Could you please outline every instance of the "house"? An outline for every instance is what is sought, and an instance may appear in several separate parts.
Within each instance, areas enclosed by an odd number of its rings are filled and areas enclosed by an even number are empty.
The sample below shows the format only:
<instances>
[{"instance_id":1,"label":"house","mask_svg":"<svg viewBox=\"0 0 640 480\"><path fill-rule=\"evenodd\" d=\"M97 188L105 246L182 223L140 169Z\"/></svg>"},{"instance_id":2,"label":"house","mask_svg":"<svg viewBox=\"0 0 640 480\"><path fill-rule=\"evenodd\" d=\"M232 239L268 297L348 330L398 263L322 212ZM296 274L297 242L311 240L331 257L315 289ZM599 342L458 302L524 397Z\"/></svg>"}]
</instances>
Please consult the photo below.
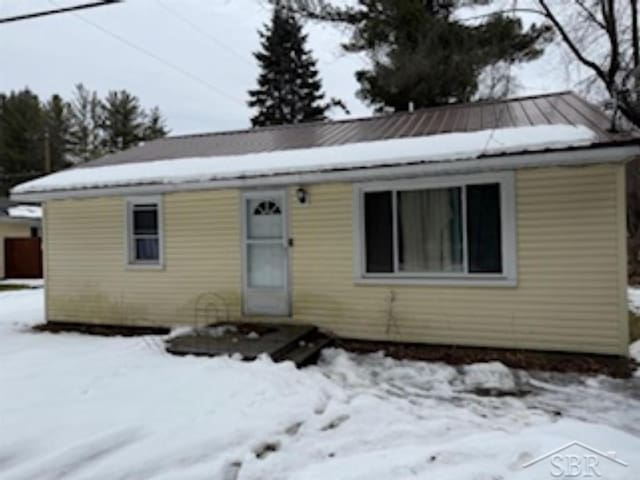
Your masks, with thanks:
<instances>
[{"instance_id":1,"label":"house","mask_svg":"<svg viewBox=\"0 0 640 480\"><path fill-rule=\"evenodd\" d=\"M245 318L317 325L345 338L627 355L628 340L626 281L624 163L640 155L639 138L609 131L610 122L604 114L572 92L483 103L453 105L361 119L186 136L161 139L20 185L11 190L14 200L43 202L47 314L48 321L138 326L173 326Z\"/></svg>"},{"instance_id":2,"label":"house","mask_svg":"<svg viewBox=\"0 0 640 480\"><path fill-rule=\"evenodd\" d=\"M42 256L40 239L41 207L32 205L17 205L4 198L0 198L0 278L42 278Z\"/></svg>"}]
</instances>

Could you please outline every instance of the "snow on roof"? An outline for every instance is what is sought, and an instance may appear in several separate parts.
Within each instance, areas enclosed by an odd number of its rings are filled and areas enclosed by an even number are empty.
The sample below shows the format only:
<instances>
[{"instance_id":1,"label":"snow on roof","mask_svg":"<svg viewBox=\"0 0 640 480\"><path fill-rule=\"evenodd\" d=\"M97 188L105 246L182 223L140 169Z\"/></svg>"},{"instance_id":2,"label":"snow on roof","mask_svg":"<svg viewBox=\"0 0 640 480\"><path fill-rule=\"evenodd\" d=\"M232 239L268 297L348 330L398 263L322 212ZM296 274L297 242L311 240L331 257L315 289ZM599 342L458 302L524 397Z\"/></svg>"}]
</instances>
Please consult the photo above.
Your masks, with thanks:
<instances>
[{"instance_id":1,"label":"snow on roof","mask_svg":"<svg viewBox=\"0 0 640 480\"><path fill-rule=\"evenodd\" d=\"M149 162L69 169L18 185L12 189L12 194L23 194L67 190L90 189L139 185L192 183L290 174L317 173L339 170L470 159L486 155L565 148L592 144L596 139L596 134L586 126L552 125L491 129L472 132L439 134L419 137L401 138L324 147L285 150L226 156L184 158L168 160L160 159Z\"/></svg>"},{"instance_id":2,"label":"snow on roof","mask_svg":"<svg viewBox=\"0 0 640 480\"><path fill-rule=\"evenodd\" d=\"M15 205L7 209L8 216L12 218L17 218L40 219L42 216L42 210L40 206L26 205Z\"/></svg>"}]
</instances>

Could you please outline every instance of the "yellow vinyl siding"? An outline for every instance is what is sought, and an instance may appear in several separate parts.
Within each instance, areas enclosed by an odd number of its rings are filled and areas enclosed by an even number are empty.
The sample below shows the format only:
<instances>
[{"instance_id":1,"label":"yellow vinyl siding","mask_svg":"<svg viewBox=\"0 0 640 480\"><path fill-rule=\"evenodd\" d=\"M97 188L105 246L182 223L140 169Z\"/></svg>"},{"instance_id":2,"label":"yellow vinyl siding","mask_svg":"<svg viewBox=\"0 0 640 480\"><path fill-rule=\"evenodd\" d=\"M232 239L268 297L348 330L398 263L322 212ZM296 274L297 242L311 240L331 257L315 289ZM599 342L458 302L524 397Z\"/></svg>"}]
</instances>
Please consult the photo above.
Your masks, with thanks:
<instances>
[{"instance_id":1,"label":"yellow vinyl siding","mask_svg":"<svg viewBox=\"0 0 640 480\"><path fill-rule=\"evenodd\" d=\"M4 238L29 238L31 235L31 225L23 223L0 222L0 278L4 278L5 274L5 267L4 263L5 259L4 244Z\"/></svg>"},{"instance_id":2,"label":"yellow vinyl siding","mask_svg":"<svg viewBox=\"0 0 640 480\"><path fill-rule=\"evenodd\" d=\"M161 270L126 265L125 199L121 197L57 201L47 203L48 314L50 320L120 324L168 325L211 322L239 315L240 295L239 208L237 191L219 190L166 195L163 197L165 266Z\"/></svg>"},{"instance_id":3,"label":"yellow vinyl siding","mask_svg":"<svg viewBox=\"0 0 640 480\"><path fill-rule=\"evenodd\" d=\"M526 169L516 172L517 250L518 283L516 287L476 286L366 285L353 282L353 253L352 184L342 183L308 185L309 203L301 206L295 199L295 187L289 188L289 229L295 245L290 250L292 321L315 324L343 336L367 339L625 354L626 335L625 274L623 167L600 165L581 168ZM139 270L125 266L124 197L55 201L47 202L48 289L48 319L62 321L166 325L202 323L241 316L241 251L240 192L236 189L164 194L163 198L165 258L164 270Z\"/></svg>"},{"instance_id":4,"label":"yellow vinyl siding","mask_svg":"<svg viewBox=\"0 0 640 480\"><path fill-rule=\"evenodd\" d=\"M582 168L554 168L521 170L516 173L516 202L518 287L363 285L354 284L352 276L352 186L344 184L310 186L311 205L301 207L294 204L291 217L292 235L297 240L293 253L293 280L294 315L297 320L323 326L341 335L358 338L436 343L616 353L625 353L626 339L621 332L626 321L624 298L625 284L624 264L619 261L625 254L620 238L624 238L624 219L617 214L625 208L620 196L622 166L595 166Z\"/></svg>"}]
</instances>

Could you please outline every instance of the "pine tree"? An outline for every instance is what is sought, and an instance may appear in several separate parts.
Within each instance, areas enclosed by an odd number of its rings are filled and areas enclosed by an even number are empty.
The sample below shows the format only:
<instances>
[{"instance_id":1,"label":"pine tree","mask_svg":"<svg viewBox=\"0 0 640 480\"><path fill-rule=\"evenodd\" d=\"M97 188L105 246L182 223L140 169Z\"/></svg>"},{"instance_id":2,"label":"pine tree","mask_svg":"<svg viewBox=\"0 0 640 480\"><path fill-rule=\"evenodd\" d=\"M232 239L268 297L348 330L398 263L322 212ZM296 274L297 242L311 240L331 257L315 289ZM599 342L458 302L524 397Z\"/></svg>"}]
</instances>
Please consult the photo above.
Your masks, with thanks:
<instances>
[{"instance_id":1,"label":"pine tree","mask_svg":"<svg viewBox=\"0 0 640 480\"><path fill-rule=\"evenodd\" d=\"M44 116L38 96L27 89L18 92L12 92L8 95L3 95L0 99L0 160L1 170L6 174L15 174L29 172L38 172L42 170L44 158Z\"/></svg>"},{"instance_id":2,"label":"pine tree","mask_svg":"<svg viewBox=\"0 0 640 480\"><path fill-rule=\"evenodd\" d=\"M73 164L92 160L110 151L122 150L143 141L165 136L168 132L165 120L157 106L147 112L140 105L138 98L125 91L111 92L102 102L97 94L78 84L71 102L66 102L57 94L52 95L47 102L41 103L38 97L28 89L7 94L0 93L0 195L4 195L10 186L43 173L47 168L56 171ZM50 154L50 165L46 160L45 150Z\"/></svg>"},{"instance_id":3,"label":"pine tree","mask_svg":"<svg viewBox=\"0 0 640 480\"><path fill-rule=\"evenodd\" d=\"M112 92L102 102L96 94L78 83L71 102L66 102L56 93L46 102L42 103L37 96L28 89L7 94L0 93L0 196L6 195L11 186L45 173L49 166L54 172L75 163L84 162L98 157L107 151L113 151L127 148L143 140L149 140L165 136L168 132L165 120L157 106L152 108L148 112L141 108L138 98L124 91ZM45 161L47 148L50 155L50 165Z\"/></svg>"},{"instance_id":4,"label":"pine tree","mask_svg":"<svg viewBox=\"0 0 640 480\"><path fill-rule=\"evenodd\" d=\"M165 119L157 106L152 108L148 112L143 109L138 98L125 90L109 92L102 103L102 121L101 125L103 142L103 147L110 152L126 149L136 145L142 141L155 139L168 135Z\"/></svg>"},{"instance_id":5,"label":"pine tree","mask_svg":"<svg viewBox=\"0 0 640 480\"><path fill-rule=\"evenodd\" d=\"M166 126L166 122L158 106L151 108L146 117L146 124L144 127L143 136L144 140L152 140L166 136L169 132Z\"/></svg>"},{"instance_id":6,"label":"pine tree","mask_svg":"<svg viewBox=\"0 0 640 480\"><path fill-rule=\"evenodd\" d=\"M34 177L43 170L44 162L44 116L38 96L26 89L18 92L12 92L7 95L0 94L0 196L6 195L11 186Z\"/></svg>"},{"instance_id":7,"label":"pine tree","mask_svg":"<svg viewBox=\"0 0 640 480\"><path fill-rule=\"evenodd\" d=\"M53 171L65 168L70 163L67 157L68 153L69 119L67 106L63 99L55 93L43 107L45 118L45 134L48 135L48 142L51 158L51 166Z\"/></svg>"},{"instance_id":8,"label":"pine tree","mask_svg":"<svg viewBox=\"0 0 640 480\"><path fill-rule=\"evenodd\" d=\"M311 53L305 46L307 35L303 33L301 24L288 10L279 3L275 5L270 25L265 25L264 31L259 32L261 40L261 51L254 53L261 69L258 79L258 88L249 91L249 106L257 109L257 113L251 118L253 127L271 125L292 124L326 119L326 112L333 106L342 104L334 99L328 102L323 102L324 96L316 62Z\"/></svg>"},{"instance_id":9,"label":"pine tree","mask_svg":"<svg viewBox=\"0 0 640 480\"><path fill-rule=\"evenodd\" d=\"M68 106L69 130L68 140L69 158L74 163L86 162L101 156L104 152L102 145L103 143L101 127L102 121L102 106L97 94L95 91L91 92L81 84L77 84L74 96Z\"/></svg>"},{"instance_id":10,"label":"pine tree","mask_svg":"<svg viewBox=\"0 0 640 480\"><path fill-rule=\"evenodd\" d=\"M343 47L346 52L366 53L370 60L370 67L358 71L355 76L360 85L358 96L379 111L389 108L396 110L406 110L411 102L416 108L509 93L508 83L509 69L493 70L493 88L483 88L480 81L488 69L505 62L509 64L531 60L539 56L552 35L551 26L534 24L525 30L519 19L498 13L470 22L460 21L453 15L456 9L465 6L490 3L491 0L360 0L346 4L342 2L309 2L302 0L290 0L298 5L297 10L308 18L345 26L351 30L351 38ZM501 78L494 78L497 72Z\"/></svg>"},{"instance_id":11,"label":"pine tree","mask_svg":"<svg viewBox=\"0 0 640 480\"><path fill-rule=\"evenodd\" d=\"M103 131L103 145L107 151L112 152L125 149L135 145L144 139L145 117L145 112L141 107L138 98L124 90L120 91L110 91L107 95L102 104L102 120L101 127Z\"/></svg>"}]
</instances>

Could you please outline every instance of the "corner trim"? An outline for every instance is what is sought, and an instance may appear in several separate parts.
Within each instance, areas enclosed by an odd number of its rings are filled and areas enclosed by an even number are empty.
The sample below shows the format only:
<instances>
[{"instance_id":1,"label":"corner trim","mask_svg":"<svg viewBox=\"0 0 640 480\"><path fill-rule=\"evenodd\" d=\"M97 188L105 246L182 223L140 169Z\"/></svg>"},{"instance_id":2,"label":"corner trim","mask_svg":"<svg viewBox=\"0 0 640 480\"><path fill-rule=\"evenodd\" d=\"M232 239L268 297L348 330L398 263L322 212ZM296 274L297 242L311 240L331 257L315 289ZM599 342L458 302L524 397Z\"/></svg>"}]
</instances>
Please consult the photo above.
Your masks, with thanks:
<instances>
[{"instance_id":1,"label":"corner trim","mask_svg":"<svg viewBox=\"0 0 640 480\"><path fill-rule=\"evenodd\" d=\"M626 165L620 165L616 174L617 206L616 217L617 215L618 253L619 287L618 297L620 311L619 315L620 329L620 353L625 356L629 357L629 349L630 337L628 304L627 299L628 272L627 255L627 227L626 194Z\"/></svg>"}]
</instances>

